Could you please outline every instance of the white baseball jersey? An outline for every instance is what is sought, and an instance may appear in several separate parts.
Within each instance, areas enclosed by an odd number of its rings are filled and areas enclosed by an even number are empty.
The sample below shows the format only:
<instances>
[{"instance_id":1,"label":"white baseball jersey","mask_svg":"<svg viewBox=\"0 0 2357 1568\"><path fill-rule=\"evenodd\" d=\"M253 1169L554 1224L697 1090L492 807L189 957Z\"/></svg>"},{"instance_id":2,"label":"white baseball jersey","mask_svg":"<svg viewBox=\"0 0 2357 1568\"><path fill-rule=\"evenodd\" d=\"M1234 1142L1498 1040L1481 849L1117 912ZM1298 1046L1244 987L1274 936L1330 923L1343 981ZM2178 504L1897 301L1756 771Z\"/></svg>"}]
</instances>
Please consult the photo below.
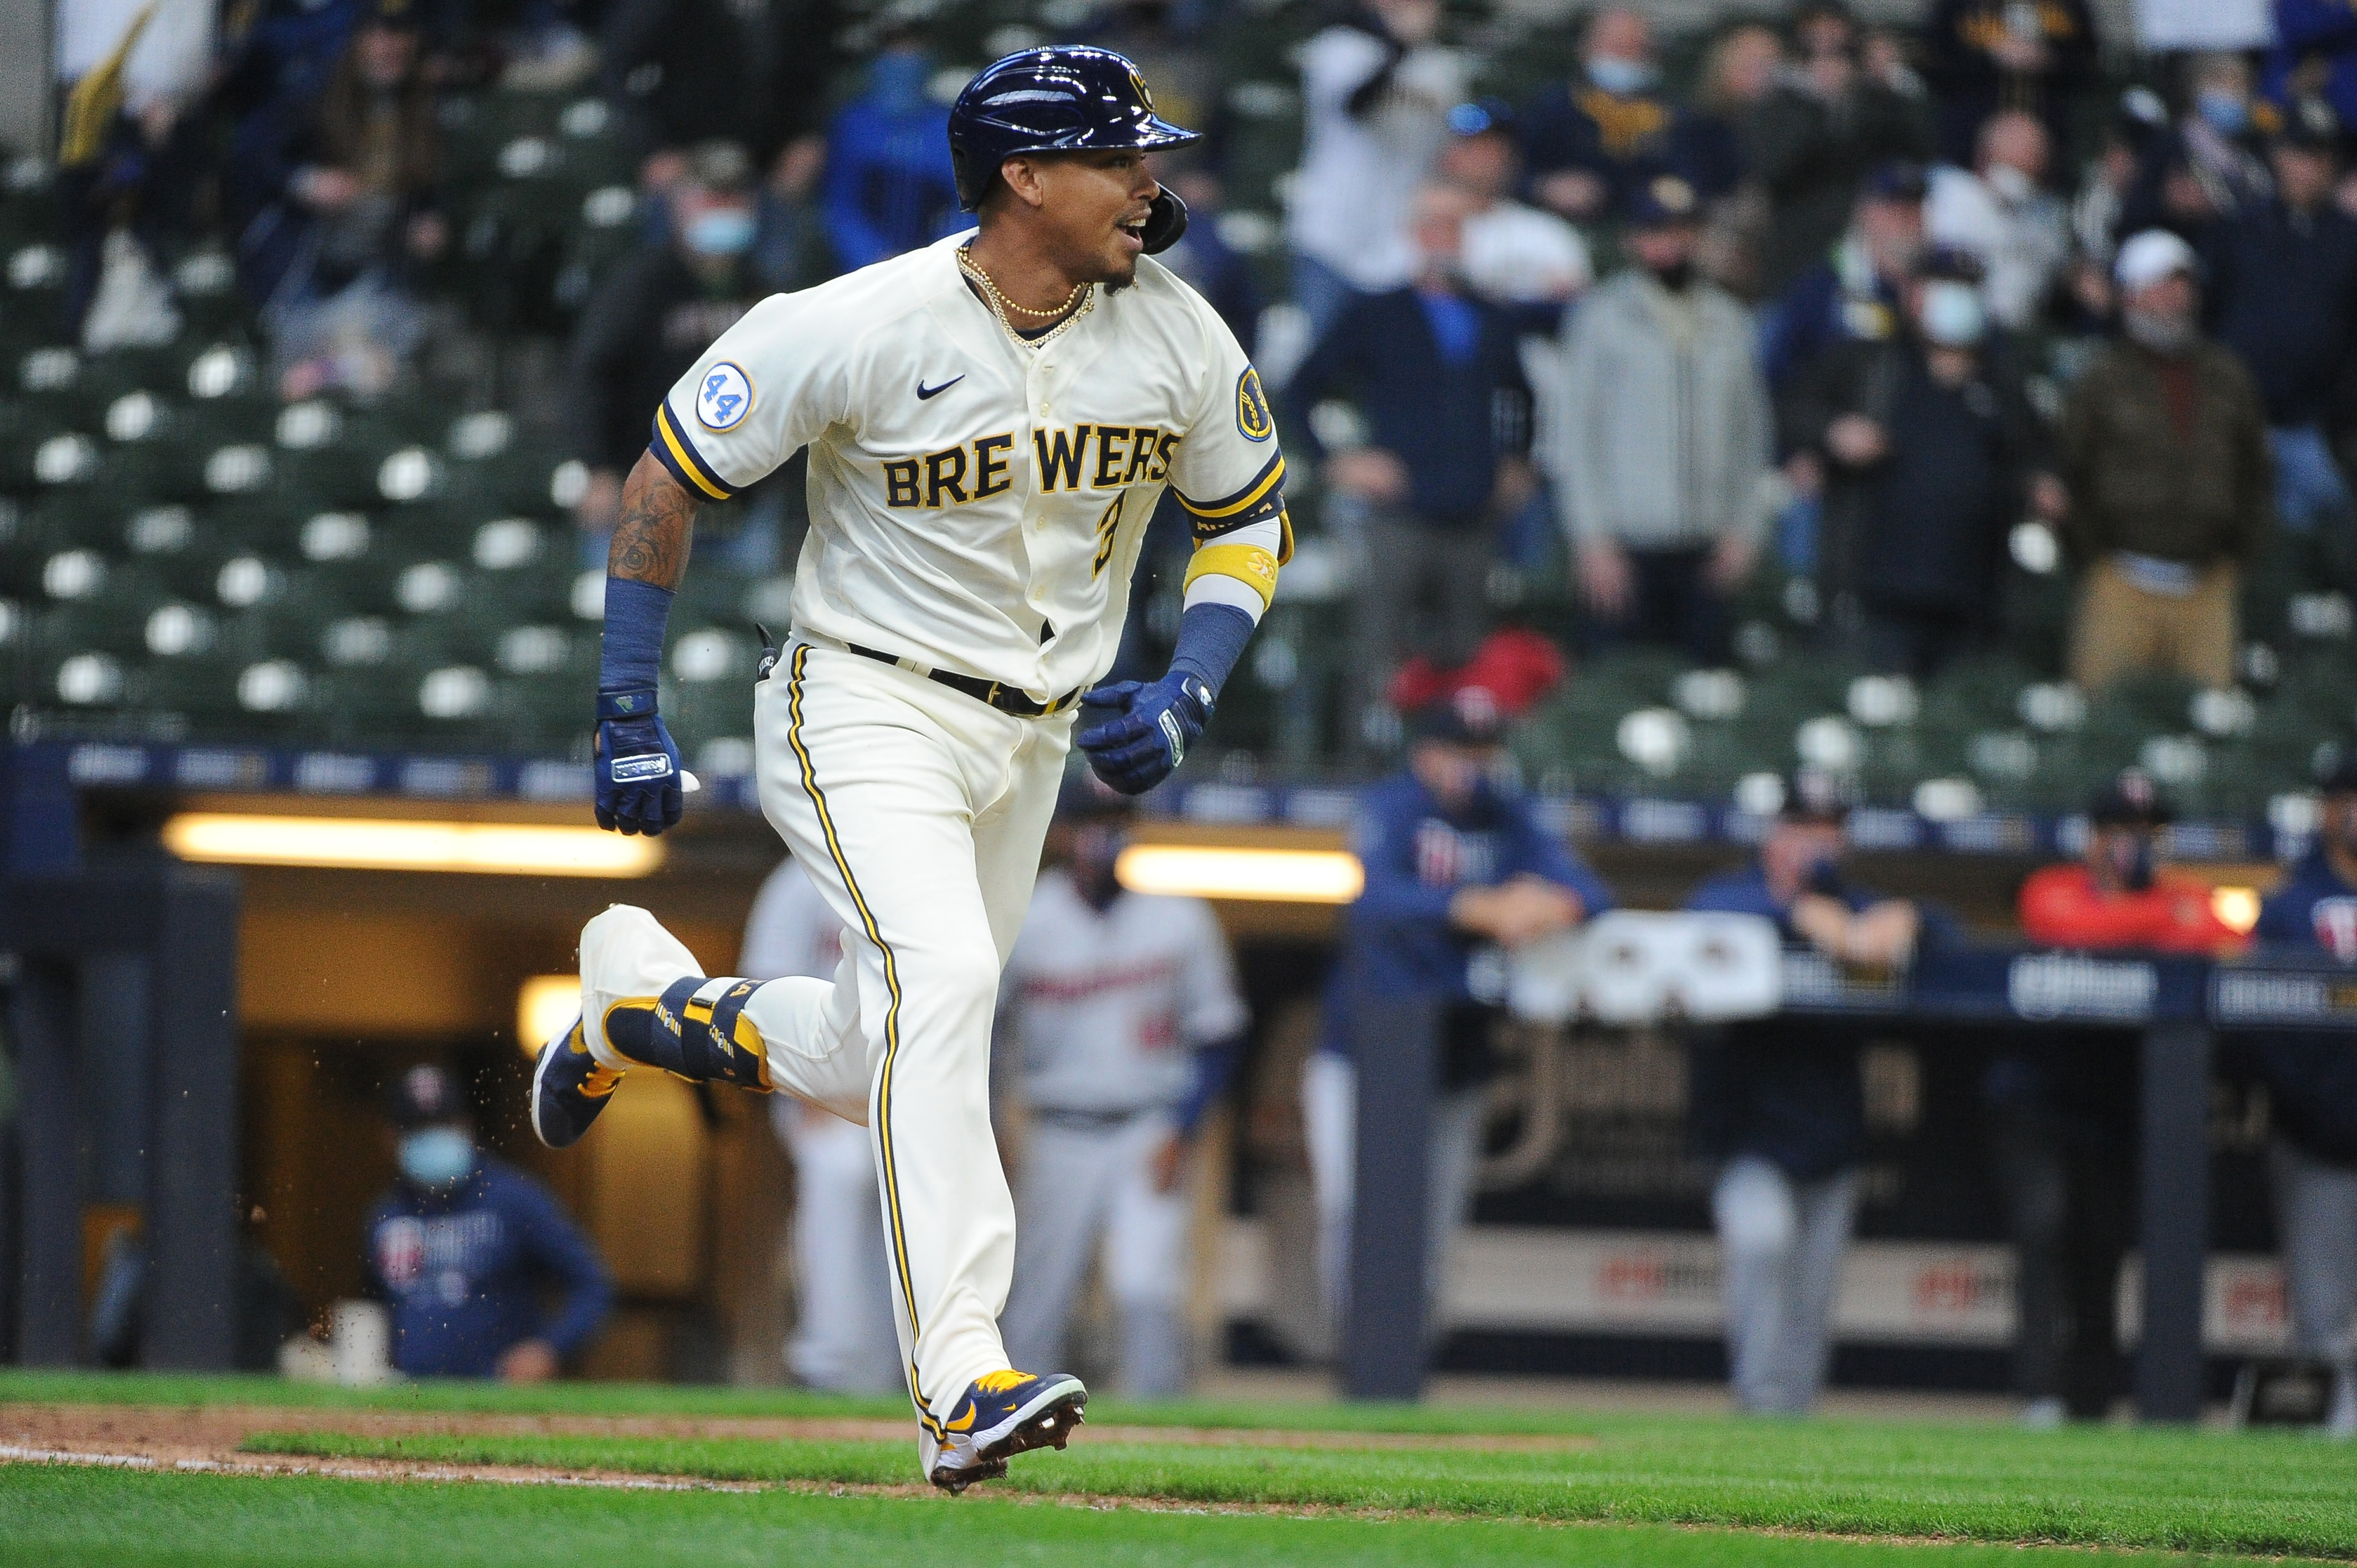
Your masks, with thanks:
<instances>
[{"instance_id":1,"label":"white baseball jersey","mask_svg":"<svg viewBox=\"0 0 2357 1568\"><path fill-rule=\"evenodd\" d=\"M1209 906L1200 899L1125 893L1102 913L1084 901L1066 872L1043 873L1003 980L1002 1012L1011 1022L1019 1052L1023 1100L1033 1109L1094 1112L1142 1110L1178 1105L1190 1086L1192 1049L1234 1036L1247 1022L1226 940Z\"/></svg>"},{"instance_id":2,"label":"white baseball jersey","mask_svg":"<svg viewBox=\"0 0 2357 1568\"><path fill-rule=\"evenodd\" d=\"M694 495L726 499L809 446L809 529L796 572L793 618L802 631L1019 689L1044 702L1097 681L1115 658L1135 555L1163 489L1174 488L1196 519L1199 545L1254 529L1250 547L1199 551L1196 568L1233 578L1247 614L1265 607L1283 554L1282 458L1260 381L1229 329L1204 300L1159 263L1141 257L1134 286L1094 290L1093 306L1039 346L1017 343L964 279L956 259L964 233L811 288L766 299L715 342L657 410L652 452Z\"/></svg>"}]
</instances>

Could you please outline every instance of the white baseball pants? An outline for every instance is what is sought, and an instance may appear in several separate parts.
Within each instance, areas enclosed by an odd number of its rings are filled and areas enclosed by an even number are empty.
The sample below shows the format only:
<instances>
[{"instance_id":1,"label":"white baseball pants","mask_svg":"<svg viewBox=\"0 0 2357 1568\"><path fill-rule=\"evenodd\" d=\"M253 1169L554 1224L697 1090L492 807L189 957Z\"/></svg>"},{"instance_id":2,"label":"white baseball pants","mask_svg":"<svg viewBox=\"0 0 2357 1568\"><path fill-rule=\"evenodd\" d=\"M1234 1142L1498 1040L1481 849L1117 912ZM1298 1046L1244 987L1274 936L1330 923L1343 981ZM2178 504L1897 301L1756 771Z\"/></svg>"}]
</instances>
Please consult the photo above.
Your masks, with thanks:
<instances>
[{"instance_id":1,"label":"white baseball pants","mask_svg":"<svg viewBox=\"0 0 2357 1568\"><path fill-rule=\"evenodd\" d=\"M762 1035L773 1085L870 1129L902 1366L929 1449L970 1382L1009 1366L996 1321L1006 1303L1015 1247L1015 1210L989 1117L989 1051L997 983L1028 908L1071 737L1072 718L1019 719L897 666L799 641L755 692L756 762L762 809L845 927L845 958L832 982L791 976L762 983L742 1010ZM618 993L698 972L691 955L641 911L626 911L641 926L584 933L585 983L594 947L629 943L611 963Z\"/></svg>"},{"instance_id":2,"label":"white baseball pants","mask_svg":"<svg viewBox=\"0 0 2357 1568\"><path fill-rule=\"evenodd\" d=\"M1120 1322L1122 1391L1137 1397L1173 1397L1185 1391L1189 1366L1184 1320L1191 1203L1186 1183L1167 1193L1156 1189L1152 1164L1174 1127L1168 1114L1151 1111L1107 1126L1078 1126L1036 1116L1028 1125L1018 1189L1019 1234L1013 1289L1003 1323L1007 1350L1019 1367L1043 1369L1065 1366L1067 1329L1093 1252L1101 1257L1104 1284Z\"/></svg>"}]
</instances>

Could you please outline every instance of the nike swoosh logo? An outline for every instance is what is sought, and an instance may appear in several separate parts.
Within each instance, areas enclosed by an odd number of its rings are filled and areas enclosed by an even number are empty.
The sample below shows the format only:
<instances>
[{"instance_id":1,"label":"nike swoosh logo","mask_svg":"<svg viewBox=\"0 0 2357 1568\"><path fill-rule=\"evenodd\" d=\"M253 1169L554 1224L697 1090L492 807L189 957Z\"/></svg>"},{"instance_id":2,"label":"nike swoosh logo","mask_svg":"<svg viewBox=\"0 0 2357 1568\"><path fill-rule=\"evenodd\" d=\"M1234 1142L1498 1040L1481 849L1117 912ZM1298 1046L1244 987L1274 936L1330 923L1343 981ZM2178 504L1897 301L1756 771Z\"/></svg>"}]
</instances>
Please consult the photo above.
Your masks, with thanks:
<instances>
[{"instance_id":1,"label":"nike swoosh logo","mask_svg":"<svg viewBox=\"0 0 2357 1568\"><path fill-rule=\"evenodd\" d=\"M936 386L928 387L920 380L916 395L920 401L929 400L965 379L965 375L962 375Z\"/></svg>"}]
</instances>

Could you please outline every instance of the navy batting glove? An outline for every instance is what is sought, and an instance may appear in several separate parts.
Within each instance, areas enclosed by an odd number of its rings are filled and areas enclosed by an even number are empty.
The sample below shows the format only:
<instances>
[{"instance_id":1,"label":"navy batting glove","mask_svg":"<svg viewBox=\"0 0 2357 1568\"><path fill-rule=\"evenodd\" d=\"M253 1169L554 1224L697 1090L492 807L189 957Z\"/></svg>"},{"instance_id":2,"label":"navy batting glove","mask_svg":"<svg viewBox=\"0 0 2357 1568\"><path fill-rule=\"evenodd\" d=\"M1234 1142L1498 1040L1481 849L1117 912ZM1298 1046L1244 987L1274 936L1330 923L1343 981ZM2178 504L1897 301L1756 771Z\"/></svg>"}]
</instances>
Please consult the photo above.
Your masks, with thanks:
<instances>
[{"instance_id":1,"label":"navy batting glove","mask_svg":"<svg viewBox=\"0 0 2357 1568\"><path fill-rule=\"evenodd\" d=\"M1083 695L1084 725L1074 738L1099 779L1124 795L1141 795L1164 780L1182 761L1189 746L1202 734L1216 705L1212 692L1200 677L1177 671L1150 684L1130 680L1094 689Z\"/></svg>"},{"instance_id":2,"label":"navy batting glove","mask_svg":"<svg viewBox=\"0 0 2357 1568\"><path fill-rule=\"evenodd\" d=\"M678 823L684 811L679 752L656 712L653 690L598 693L597 707L599 718L595 763L595 810L599 827L627 834L656 835Z\"/></svg>"}]
</instances>

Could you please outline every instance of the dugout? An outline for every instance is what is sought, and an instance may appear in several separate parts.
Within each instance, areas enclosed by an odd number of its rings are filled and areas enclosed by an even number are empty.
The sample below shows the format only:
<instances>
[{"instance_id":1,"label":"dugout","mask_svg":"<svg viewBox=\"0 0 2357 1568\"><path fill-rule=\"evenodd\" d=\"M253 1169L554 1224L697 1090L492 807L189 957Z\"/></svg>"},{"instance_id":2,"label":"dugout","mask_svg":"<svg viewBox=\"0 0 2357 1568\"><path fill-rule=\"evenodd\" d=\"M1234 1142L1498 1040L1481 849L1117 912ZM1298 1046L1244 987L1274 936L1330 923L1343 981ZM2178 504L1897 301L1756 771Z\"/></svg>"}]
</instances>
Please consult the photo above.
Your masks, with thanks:
<instances>
[{"instance_id":1,"label":"dugout","mask_svg":"<svg viewBox=\"0 0 2357 1568\"><path fill-rule=\"evenodd\" d=\"M382 1084L410 1061L436 1058L460 1071L489 1146L546 1178L597 1237L618 1275L622 1308L577 1370L587 1376L769 1381L781 1376L789 1176L759 1101L658 1079L633 1086L584 1145L558 1155L538 1146L522 1119L528 1069L518 1011L526 981L569 972L580 923L617 898L652 906L716 973L729 968L751 896L779 853L742 780L718 779L652 865L593 876L449 869L398 833L362 865L259 864L310 832L580 827L587 780L544 764L62 742L11 748L8 906L18 1079L27 1021L39 1007L82 1047L70 1089L21 1101L16 1138L41 1117L71 1122L71 1188L35 1234L21 1174L6 1197L10 1341L19 1359L86 1360L88 1309L117 1233L196 1235L155 1194L201 1195L213 1228L192 1251L218 1259L249 1239L275 1264L307 1316L358 1288L361 1216L393 1171L375 1111ZM1682 1147L1682 1067L1665 1036L1583 1032L1526 1041L1478 1210L1470 1283L1437 1352L1441 1367L1483 1371L1710 1377L1719 1369L1707 1274L1691 1255L1708 1228L1702 1187ZM1898 1385L1998 1386L2004 1353L1986 1330L2000 1237L1972 1108L1973 1031L1950 1023L1889 1019L1863 1046L1877 1143L1859 1237L1877 1260L1921 1262L1899 1288L1950 1292L1979 1330L1850 1337L1838 1353L1837 1380ZM1211 1196L1199 1316L1223 1355L1245 1361L1315 1355L1286 1266L1301 1253L1299 1138L1285 1127L1288 1074L1309 1042L1337 912L1330 900L1265 897L1219 899L1256 1017L1257 1048L1223 1135L1225 1180ZM93 944L70 992L27 985L29 932L53 923L47 888L102 873L196 878L235 912L233 931L207 929L213 952L233 951L234 1069L201 1072L234 1156L193 1187L175 1182L173 1155L125 1163L121 1148L148 1149L154 1093L124 1111L123 1062L188 1066L176 1029L123 1002L124 947ZM2055 852L2052 822L1983 822L1968 843L1937 825L1875 812L1859 822L1861 881L1942 900L1981 933L2002 936L2020 875ZM1726 822L1663 803L1562 800L1549 807L1631 905L1660 908L1748 851ZM1333 790L1253 791L1198 784L1141 826L1141 841L1177 849L1338 854L1347 798ZM2254 1109L2225 1096L2212 1119L2213 1247L2235 1259L2268 1247ZM2273 875L2277 844L2211 828L2201 860L2218 881L2257 886ZM260 836L234 867L172 872L167 842L214 854L186 835L203 821L243 823ZM71 1298L28 1337L27 1282ZM1627 1286L1616 1305L1565 1283L1581 1272ZM150 1348L155 1364L195 1364L188 1352ZM2228 1284L2265 1306L2266 1284Z\"/></svg>"}]
</instances>

